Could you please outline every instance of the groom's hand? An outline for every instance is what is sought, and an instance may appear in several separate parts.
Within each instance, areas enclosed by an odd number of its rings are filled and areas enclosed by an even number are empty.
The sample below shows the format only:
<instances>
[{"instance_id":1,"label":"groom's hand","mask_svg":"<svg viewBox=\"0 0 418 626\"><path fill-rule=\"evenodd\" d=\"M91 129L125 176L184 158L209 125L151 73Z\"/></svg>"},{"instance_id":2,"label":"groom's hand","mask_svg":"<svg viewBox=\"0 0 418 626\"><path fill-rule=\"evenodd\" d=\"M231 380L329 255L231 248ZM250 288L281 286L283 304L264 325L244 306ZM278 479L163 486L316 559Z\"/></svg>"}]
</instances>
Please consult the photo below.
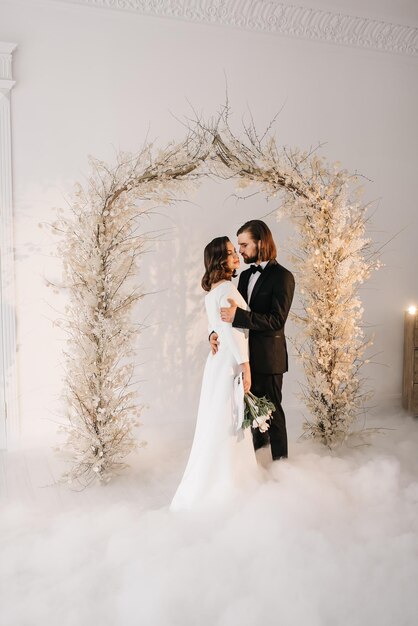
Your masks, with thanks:
<instances>
[{"instance_id":1,"label":"groom's hand","mask_svg":"<svg viewBox=\"0 0 418 626\"><path fill-rule=\"evenodd\" d=\"M220 312L222 322L223 321L232 323L234 319L236 311L238 307L237 303L231 298L228 298L228 302L229 302L231 306L229 307L221 307Z\"/></svg>"}]
</instances>

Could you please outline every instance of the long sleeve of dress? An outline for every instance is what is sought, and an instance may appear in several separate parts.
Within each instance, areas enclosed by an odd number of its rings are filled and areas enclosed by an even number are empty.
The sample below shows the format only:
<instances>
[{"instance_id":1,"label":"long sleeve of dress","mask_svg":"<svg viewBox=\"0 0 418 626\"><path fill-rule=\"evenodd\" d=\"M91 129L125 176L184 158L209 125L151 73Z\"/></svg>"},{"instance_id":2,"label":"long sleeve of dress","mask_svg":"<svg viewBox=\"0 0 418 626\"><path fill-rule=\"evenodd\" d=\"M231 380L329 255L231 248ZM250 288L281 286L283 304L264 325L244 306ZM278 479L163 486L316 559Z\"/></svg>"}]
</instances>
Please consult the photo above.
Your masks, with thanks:
<instances>
[{"instance_id":1,"label":"long sleeve of dress","mask_svg":"<svg viewBox=\"0 0 418 626\"><path fill-rule=\"evenodd\" d=\"M248 340L244 329L234 328L231 323L220 321L219 326L220 342L224 341L232 353L235 359L238 364L244 363L249 361ZM237 298L237 290L230 290L223 294L222 295L219 301L219 308L231 306L227 298Z\"/></svg>"}]
</instances>

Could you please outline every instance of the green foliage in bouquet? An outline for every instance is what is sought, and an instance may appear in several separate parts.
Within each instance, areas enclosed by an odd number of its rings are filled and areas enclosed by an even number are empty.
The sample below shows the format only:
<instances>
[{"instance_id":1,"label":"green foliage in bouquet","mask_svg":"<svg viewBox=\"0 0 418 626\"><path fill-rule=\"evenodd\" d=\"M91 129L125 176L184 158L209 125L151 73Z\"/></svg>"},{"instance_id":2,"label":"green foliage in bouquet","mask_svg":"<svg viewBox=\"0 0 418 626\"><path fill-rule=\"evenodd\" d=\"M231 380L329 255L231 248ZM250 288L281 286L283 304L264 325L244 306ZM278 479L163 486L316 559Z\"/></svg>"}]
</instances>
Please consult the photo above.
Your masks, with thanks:
<instances>
[{"instance_id":1,"label":"green foliage in bouquet","mask_svg":"<svg viewBox=\"0 0 418 626\"><path fill-rule=\"evenodd\" d=\"M253 429L258 428L262 432L267 431L270 425L269 423L272 413L275 409L275 405L265 396L259 398L250 392L249 392L244 395L244 418L242 426L244 428L251 426Z\"/></svg>"}]
</instances>

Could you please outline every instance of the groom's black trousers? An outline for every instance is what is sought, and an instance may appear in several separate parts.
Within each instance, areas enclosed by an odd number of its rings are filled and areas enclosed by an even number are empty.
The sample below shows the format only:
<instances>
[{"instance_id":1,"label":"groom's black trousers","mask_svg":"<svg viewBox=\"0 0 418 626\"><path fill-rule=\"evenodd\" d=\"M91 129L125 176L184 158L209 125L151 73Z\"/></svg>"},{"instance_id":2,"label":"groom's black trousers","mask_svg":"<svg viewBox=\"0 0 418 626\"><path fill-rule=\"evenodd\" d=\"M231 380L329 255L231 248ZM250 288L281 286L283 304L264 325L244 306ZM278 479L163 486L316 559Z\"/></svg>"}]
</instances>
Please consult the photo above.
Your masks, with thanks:
<instances>
[{"instance_id":1,"label":"groom's black trousers","mask_svg":"<svg viewBox=\"0 0 418 626\"><path fill-rule=\"evenodd\" d=\"M282 399L282 390L283 374L261 374L252 372L251 376L252 380L251 387L251 392L255 395L259 397L265 396L273 402L276 408L272 415L270 423L270 427L267 432L262 433L257 429L252 429L254 447L256 450L267 445L270 442L273 461L282 457L287 458L288 454L287 432L284 412L281 405Z\"/></svg>"}]
</instances>

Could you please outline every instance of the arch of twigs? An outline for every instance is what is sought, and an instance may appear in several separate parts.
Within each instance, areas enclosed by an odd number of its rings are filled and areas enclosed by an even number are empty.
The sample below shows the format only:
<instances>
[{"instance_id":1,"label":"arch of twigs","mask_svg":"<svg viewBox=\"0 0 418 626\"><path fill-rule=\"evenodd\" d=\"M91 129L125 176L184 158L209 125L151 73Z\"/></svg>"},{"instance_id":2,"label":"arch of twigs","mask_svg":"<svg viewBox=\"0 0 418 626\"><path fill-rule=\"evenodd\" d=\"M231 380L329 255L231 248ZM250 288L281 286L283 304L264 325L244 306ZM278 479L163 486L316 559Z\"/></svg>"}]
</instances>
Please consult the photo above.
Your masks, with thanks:
<instances>
[{"instance_id":1,"label":"arch of twigs","mask_svg":"<svg viewBox=\"0 0 418 626\"><path fill-rule=\"evenodd\" d=\"M329 165L313 150L281 149L269 130L260 139L253 124L245 130L244 140L238 139L230 129L226 114L214 124L189 126L186 140L156 152L150 144L135 155L120 152L114 167L91 158L91 173L86 186L77 185L71 204L72 214L67 218L62 211L53 229L61 235L59 250L63 260L64 287L69 291L69 303L63 324L68 334L66 357L65 395L69 420L60 427L67 435L63 447L71 453L71 466L61 479L86 485L97 479L107 483L115 473L127 466L123 460L138 444L134 431L140 412L132 385L135 339L139 329L131 319L132 306L144 295L137 283L138 263L146 238L141 232L141 220L148 211L146 200L169 203L188 191L207 175L237 179L240 188L254 183L268 198L281 193L281 211L289 216L296 226L297 240L293 260L303 313L294 316L301 326L296 346L307 376L301 390L310 415L304 425L304 433L332 448L345 440L356 417L362 410L365 396L360 375L364 352L369 343L364 337L361 323L363 310L357 292L360 285L380 265L365 235L367 206L361 203L357 189L356 177L336 165Z\"/></svg>"}]
</instances>

